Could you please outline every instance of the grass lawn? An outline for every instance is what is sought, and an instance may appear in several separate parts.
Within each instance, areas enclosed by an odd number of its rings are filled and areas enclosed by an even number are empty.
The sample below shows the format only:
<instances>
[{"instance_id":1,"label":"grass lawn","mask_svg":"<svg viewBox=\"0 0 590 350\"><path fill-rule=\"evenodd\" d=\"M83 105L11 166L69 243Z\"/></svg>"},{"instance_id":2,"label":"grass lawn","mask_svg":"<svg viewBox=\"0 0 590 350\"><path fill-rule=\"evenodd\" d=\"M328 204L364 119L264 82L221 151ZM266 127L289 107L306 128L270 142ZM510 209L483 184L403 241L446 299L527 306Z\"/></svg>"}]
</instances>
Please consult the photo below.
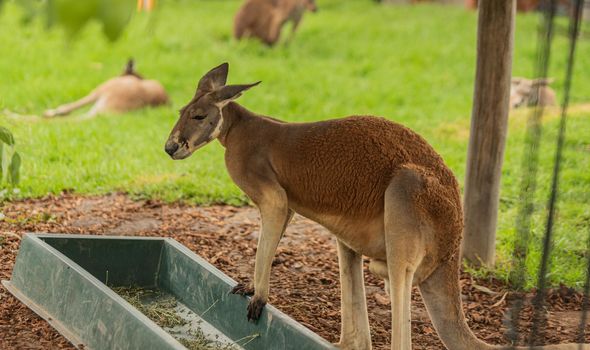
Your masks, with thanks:
<instances>
[{"instance_id":1,"label":"grass lawn","mask_svg":"<svg viewBox=\"0 0 590 350\"><path fill-rule=\"evenodd\" d=\"M245 83L263 80L262 84L244 95L239 102L254 111L291 121L308 121L358 114L382 115L407 125L425 136L443 156L463 183L474 73L476 28L476 13L459 8L430 5L395 7L380 6L371 1L319 0L319 13L306 16L293 43L269 49L254 41L237 42L231 38L233 16L239 5L238 1L162 1L157 13L136 15L120 40L110 44L101 34L98 25L87 27L75 41L68 42L60 30L46 32L39 20L28 26L20 26L20 9L8 1L0 15L0 123L13 131L23 160L20 197L34 197L69 189L88 195L124 191L138 197L180 200L201 204L214 203L244 204L247 198L231 183L224 166L222 147L217 143L209 145L185 161L173 161L163 152L163 145L178 115L177 110L192 97L197 81L206 70L224 61L231 62L229 83ZM581 288L584 278L586 239L590 230L590 109L578 107L569 121L551 280ZM73 117L51 120L36 118L44 109L79 98L99 83L119 73L127 58L135 57L139 71L147 77L159 79L169 91L173 101L172 106L115 116L107 116L87 121L78 121ZM501 279L507 276L514 237L515 216L518 202L522 145L527 112L518 112L512 117L504 169L498 243L499 267L494 271ZM534 239L528 264L532 272L537 268L544 209L550 178L557 123L555 117L547 119L541 158L540 187ZM513 75L532 77L534 71L537 15L518 15ZM590 99L590 41L579 42L572 99L576 105ZM561 91L565 69L567 43L564 36L556 36L550 75L556 78L555 89ZM535 280L535 274L530 272L529 287Z\"/></svg>"}]
</instances>

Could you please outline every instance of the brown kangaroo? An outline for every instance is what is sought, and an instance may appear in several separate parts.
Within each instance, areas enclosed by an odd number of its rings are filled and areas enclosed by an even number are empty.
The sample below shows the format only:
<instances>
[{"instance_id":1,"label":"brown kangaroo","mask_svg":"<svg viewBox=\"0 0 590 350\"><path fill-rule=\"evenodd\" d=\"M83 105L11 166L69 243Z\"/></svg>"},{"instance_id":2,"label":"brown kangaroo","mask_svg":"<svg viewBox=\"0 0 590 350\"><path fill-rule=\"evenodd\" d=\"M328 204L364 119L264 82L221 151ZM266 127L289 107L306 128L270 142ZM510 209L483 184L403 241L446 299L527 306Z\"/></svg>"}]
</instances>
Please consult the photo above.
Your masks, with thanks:
<instances>
[{"instance_id":1,"label":"brown kangaroo","mask_svg":"<svg viewBox=\"0 0 590 350\"><path fill-rule=\"evenodd\" d=\"M513 349L489 345L477 339L468 327L462 310L458 274L463 221L459 187L455 177L434 149L420 136L406 127L382 118L359 116L309 123L287 123L251 112L233 101L245 91L258 84L240 85L226 85L229 65L225 63L209 71L199 82L195 96L182 110L165 146L165 151L174 159L186 159L197 149L217 138L225 149L225 161L230 176L258 207L261 215L262 227L257 249L253 287L238 284L232 292L245 295L254 293L247 308L247 319L257 320L269 296L270 270L277 245L294 212L314 220L327 228L336 236L340 269L342 330L339 345L342 349L358 350L371 349L371 342L363 276L362 255L372 258L369 269L386 280L391 300L392 316L392 350L411 350L410 309L412 286L419 286L430 316L445 346L451 350ZM541 347L536 349L578 349L576 344Z\"/></svg>"},{"instance_id":2,"label":"brown kangaroo","mask_svg":"<svg viewBox=\"0 0 590 350\"><path fill-rule=\"evenodd\" d=\"M54 109L47 110L44 114L45 117L52 117L66 115L73 111L94 102L94 106L85 114L84 118L90 118L105 112L120 113L142 108L149 106L156 106L168 103L169 99L162 85L157 80L146 80L134 70L134 63L131 58L127 64L125 69L121 75L107 81L100 85L88 95L74 102L62 105Z\"/></svg>"},{"instance_id":3,"label":"brown kangaroo","mask_svg":"<svg viewBox=\"0 0 590 350\"><path fill-rule=\"evenodd\" d=\"M246 0L235 16L234 23L234 37L239 40L243 37L255 37L259 39L269 46L273 45L279 40L281 29L287 22L292 21L293 23L290 39L293 37L306 10L313 12L317 12L317 7L314 0Z\"/></svg>"},{"instance_id":4,"label":"brown kangaroo","mask_svg":"<svg viewBox=\"0 0 590 350\"><path fill-rule=\"evenodd\" d=\"M546 78L528 79L519 77L515 77L511 79L510 102L510 107L514 109L521 107L534 106L538 105L541 106L554 106L556 103L556 95L554 90L549 86L554 80L550 78ZM538 93L534 90L538 89Z\"/></svg>"}]
</instances>

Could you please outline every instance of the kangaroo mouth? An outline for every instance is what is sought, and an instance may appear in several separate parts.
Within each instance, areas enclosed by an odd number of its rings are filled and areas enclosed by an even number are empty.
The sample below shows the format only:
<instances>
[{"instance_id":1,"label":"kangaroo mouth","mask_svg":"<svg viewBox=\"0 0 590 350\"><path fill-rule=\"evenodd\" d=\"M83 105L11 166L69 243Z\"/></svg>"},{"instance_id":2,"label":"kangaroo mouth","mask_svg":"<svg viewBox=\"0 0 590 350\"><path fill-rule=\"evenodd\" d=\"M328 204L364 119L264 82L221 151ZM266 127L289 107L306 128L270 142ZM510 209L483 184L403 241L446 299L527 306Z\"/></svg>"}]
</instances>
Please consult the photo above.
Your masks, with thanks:
<instances>
[{"instance_id":1,"label":"kangaroo mouth","mask_svg":"<svg viewBox=\"0 0 590 350\"><path fill-rule=\"evenodd\" d=\"M170 157L174 160L181 160L189 157L193 152L188 149L188 147L180 147L177 151L170 155Z\"/></svg>"},{"instance_id":2,"label":"kangaroo mouth","mask_svg":"<svg viewBox=\"0 0 590 350\"><path fill-rule=\"evenodd\" d=\"M187 158L191 155L196 151L213 140L213 137L206 140L195 145L191 145L190 143L184 142L179 144L173 141L169 141L166 145L165 150L173 160L181 160Z\"/></svg>"},{"instance_id":3,"label":"kangaroo mouth","mask_svg":"<svg viewBox=\"0 0 590 350\"><path fill-rule=\"evenodd\" d=\"M180 151L182 152L177 152L170 157L174 160L181 160L186 158L190 156L192 154L189 152L184 152Z\"/></svg>"},{"instance_id":4,"label":"kangaroo mouth","mask_svg":"<svg viewBox=\"0 0 590 350\"><path fill-rule=\"evenodd\" d=\"M172 159L177 160L185 159L193 153L186 142L180 143L173 141L169 140L165 146L165 151Z\"/></svg>"}]
</instances>

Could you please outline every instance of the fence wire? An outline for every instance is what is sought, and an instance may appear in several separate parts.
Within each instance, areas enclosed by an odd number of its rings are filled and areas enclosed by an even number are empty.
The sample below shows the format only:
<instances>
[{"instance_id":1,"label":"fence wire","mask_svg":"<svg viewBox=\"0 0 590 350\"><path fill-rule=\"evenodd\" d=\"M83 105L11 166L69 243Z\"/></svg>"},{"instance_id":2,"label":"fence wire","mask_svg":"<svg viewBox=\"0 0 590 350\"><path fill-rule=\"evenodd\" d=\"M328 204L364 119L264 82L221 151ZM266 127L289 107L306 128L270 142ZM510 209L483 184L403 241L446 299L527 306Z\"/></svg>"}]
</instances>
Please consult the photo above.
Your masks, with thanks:
<instances>
[{"instance_id":1,"label":"fence wire","mask_svg":"<svg viewBox=\"0 0 590 350\"><path fill-rule=\"evenodd\" d=\"M513 286L518 290L522 290L525 284L527 251L529 246L531 227L531 220L534 210L534 198L536 190L540 139L542 130L541 123L544 107L539 103L532 109L527 121L527 126L523 152L522 175L520 187L520 205L518 209L516 224L516 237L513 254L513 268L510 277ZM550 58L554 27L554 19L556 12L557 0L545 0L543 5L544 9L543 16L538 32L537 53L535 72L535 78L547 77ZM507 337L511 344L517 344L519 339L519 316L523 306L522 298L517 298L514 302L509 314L511 322ZM539 101L540 87L536 86L533 92L536 96L534 100Z\"/></svg>"},{"instance_id":2,"label":"fence wire","mask_svg":"<svg viewBox=\"0 0 590 350\"><path fill-rule=\"evenodd\" d=\"M554 164L551 183L551 190L547 205L548 209L545 231L543 242L543 251L539 270L537 288L537 293L533 301L534 311L532 329L529 344L532 345L539 335L539 329L545 325L545 319L544 304L546 293L547 282L546 278L549 271L549 264L554 226L555 214L559 190L559 176L563 154L563 149L565 138L567 115L567 109L569 105L576 46L580 28L583 0L575 0L574 5L574 12L570 19L569 38L570 39L566 72L564 83L564 90L563 101L561 107L561 112Z\"/></svg>"},{"instance_id":3,"label":"fence wire","mask_svg":"<svg viewBox=\"0 0 590 350\"><path fill-rule=\"evenodd\" d=\"M567 109L569 105L576 46L579 36L584 0L575 0L568 33L569 41L567 68L565 76L563 97L551 184L551 189L547 204L547 216L543 241L542 255L538 273L537 292L533 300L534 310L531 333L528 343L532 347L539 339L539 334L546 324L544 308L546 294L556 207L559 193L559 179L566 131ZM539 103L533 110L527 121L527 128L523 158L523 174L521 180L521 206L519 207L516 225L517 232L513 258L513 272L510 277L513 284L519 291L524 287L526 272L526 257L531 235L531 219L534 212L534 200L538 167L539 148L542 130L542 124L543 106ZM552 39L554 32L554 19L558 2L554 0L546 0L543 5L544 10L542 23L539 29L539 37L536 67L536 77L547 77L550 59ZM587 321L587 311L590 303L589 299L590 291L590 234L588 240L588 261L582 315L579 327L578 342L583 343L585 336L584 332ZM510 311L511 327L508 334L509 339L514 345L519 341L518 323L523 305L523 298L517 298ZM534 90L536 97L535 101L539 101L540 86Z\"/></svg>"},{"instance_id":4,"label":"fence wire","mask_svg":"<svg viewBox=\"0 0 590 350\"><path fill-rule=\"evenodd\" d=\"M582 307L582 314L578 331L578 336L576 342L580 343L579 350L583 349L582 343L584 343L585 339L585 330L588 320L588 310L590 306L590 226L588 232L587 248L586 253L587 261L586 278L584 288L584 293Z\"/></svg>"}]
</instances>

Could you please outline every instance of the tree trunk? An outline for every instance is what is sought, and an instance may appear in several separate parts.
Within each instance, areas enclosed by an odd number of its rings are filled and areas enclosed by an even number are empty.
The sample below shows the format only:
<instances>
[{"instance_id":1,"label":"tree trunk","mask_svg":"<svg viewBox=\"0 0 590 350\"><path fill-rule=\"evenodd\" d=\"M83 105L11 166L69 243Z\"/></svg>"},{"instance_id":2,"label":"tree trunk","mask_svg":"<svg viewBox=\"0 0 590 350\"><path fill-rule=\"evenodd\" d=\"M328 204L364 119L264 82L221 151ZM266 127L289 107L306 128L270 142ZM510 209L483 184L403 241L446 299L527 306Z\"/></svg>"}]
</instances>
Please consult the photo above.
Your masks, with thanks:
<instances>
[{"instance_id":1,"label":"tree trunk","mask_svg":"<svg viewBox=\"0 0 590 350\"><path fill-rule=\"evenodd\" d=\"M479 5L477 52L477 62L469 146L466 171L464 204L465 222L463 249L463 256L476 265L493 266L495 257L495 241L501 172L504 153L509 107L509 97L511 73L515 8L515 0L480 0Z\"/></svg>"}]
</instances>

